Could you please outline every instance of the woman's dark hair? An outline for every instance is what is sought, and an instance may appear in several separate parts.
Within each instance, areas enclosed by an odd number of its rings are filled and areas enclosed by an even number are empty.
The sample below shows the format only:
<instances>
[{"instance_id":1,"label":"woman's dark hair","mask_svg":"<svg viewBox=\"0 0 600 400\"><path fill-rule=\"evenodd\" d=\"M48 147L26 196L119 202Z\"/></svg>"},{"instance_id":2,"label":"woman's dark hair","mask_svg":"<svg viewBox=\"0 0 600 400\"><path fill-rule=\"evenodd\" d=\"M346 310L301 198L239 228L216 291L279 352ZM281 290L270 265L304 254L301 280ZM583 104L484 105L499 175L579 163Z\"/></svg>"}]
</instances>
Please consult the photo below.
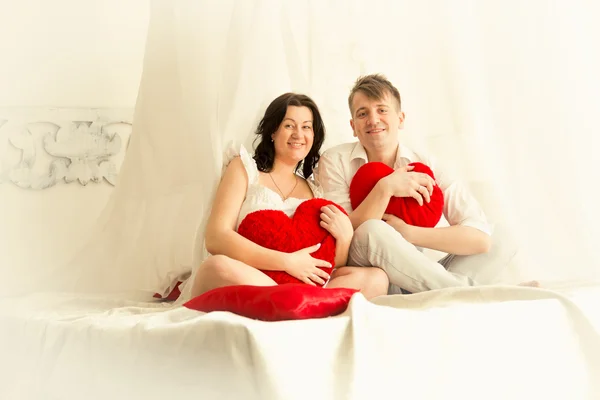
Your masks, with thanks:
<instances>
[{"instance_id":1,"label":"woman's dark hair","mask_svg":"<svg viewBox=\"0 0 600 400\"><path fill-rule=\"evenodd\" d=\"M313 127L314 137L312 146L304 160L298 163L296 167L296 172L302 165L302 174L304 178L309 178L320 157L319 152L325 137L325 128L318 107L312 99L305 95L293 93L286 93L273 100L267 108L264 115L255 132L258 136L255 140L260 140L255 150L253 158L256 162L258 169L263 172L270 172L273 167L275 156L275 150L271 135L277 131L285 116L289 106L307 107L311 110L313 118Z\"/></svg>"}]
</instances>

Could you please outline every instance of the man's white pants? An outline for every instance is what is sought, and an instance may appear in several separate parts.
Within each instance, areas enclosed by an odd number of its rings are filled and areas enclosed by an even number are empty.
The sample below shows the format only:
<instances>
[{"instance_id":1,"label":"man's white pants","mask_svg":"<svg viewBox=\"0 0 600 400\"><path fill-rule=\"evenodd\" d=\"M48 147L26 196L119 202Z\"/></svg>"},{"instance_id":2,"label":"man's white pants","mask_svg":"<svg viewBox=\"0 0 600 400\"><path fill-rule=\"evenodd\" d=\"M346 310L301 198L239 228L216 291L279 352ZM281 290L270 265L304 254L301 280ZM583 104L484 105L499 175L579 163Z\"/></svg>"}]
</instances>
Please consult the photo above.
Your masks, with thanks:
<instances>
[{"instance_id":1,"label":"man's white pants","mask_svg":"<svg viewBox=\"0 0 600 400\"><path fill-rule=\"evenodd\" d=\"M492 235L492 245L489 252L481 254L466 256L449 255L438 262L431 260L416 247L404 239L400 233L382 220L367 220L356 229L349 251L348 265L382 268L387 274L390 282L390 294L400 293L399 287L411 293L457 286L471 286L494 283L517 253L517 247L501 226L496 226Z\"/></svg>"}]
</instances>

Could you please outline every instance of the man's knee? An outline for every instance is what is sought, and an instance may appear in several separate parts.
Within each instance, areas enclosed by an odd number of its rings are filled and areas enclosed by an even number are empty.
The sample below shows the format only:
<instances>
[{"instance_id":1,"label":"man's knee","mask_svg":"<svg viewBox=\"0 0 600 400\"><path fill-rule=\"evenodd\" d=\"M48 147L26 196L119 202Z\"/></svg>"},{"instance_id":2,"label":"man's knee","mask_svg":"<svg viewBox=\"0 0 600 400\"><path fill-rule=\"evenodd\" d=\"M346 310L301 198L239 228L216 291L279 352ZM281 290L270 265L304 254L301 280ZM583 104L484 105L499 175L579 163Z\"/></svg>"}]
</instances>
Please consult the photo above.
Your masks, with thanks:
<instances>
[{"instance_id":1,"label":"man's knee","mask_svg":"<svg viewBox=\"0 0 600 400\"><path fill-rule=\"evenodd\" d=\"M373 232L379 232L388 228L392 228L385 221L376 219L370 219L365 221L355 230L355 234L364 235Z\"/></svg>"},{"instance_id":2,"label":"man's knee","mask_svg":"<svg viewBox=\"0 0 600 400\"><path fill-rule=\"evenodd\" d=\"M353 244L356 243L364 244L370 240L386 237L389 237L389 235L394 235L399 238L403 239L401 235L392 227L384 221L375 219L369 219L361 224L354 232L353 240Z\"/></svg>"},{"instance_id":3,"label":"man's knee","mask_svg":"<svg viewBox=\"0 0 600 400\"><path fill-rule=\"evenodd\" d=\"M388 251L393 247L395 254L406 252L418 251L415 246L411 244L397 231L393 227L381 220L370 219L366 221L355 230L351 245L351 252L364 252L364 249L369 249L372 251Z\"/></svg>"},{"instance_id":4,"label":"man's knee","mask_svg":"<svg viewBox=\"0 0 600 400\"><path fill-rule=\"evenodd\" d=\"M401 259L419 250L403 238L403 236L387 223L381 220L372 219L366 221L357 228L354 234L349 251L349 263L362 266L376 266L386 269L382 264L382 257L386 259L392 257L395 259Z\"/></svg>"}]
</instances>

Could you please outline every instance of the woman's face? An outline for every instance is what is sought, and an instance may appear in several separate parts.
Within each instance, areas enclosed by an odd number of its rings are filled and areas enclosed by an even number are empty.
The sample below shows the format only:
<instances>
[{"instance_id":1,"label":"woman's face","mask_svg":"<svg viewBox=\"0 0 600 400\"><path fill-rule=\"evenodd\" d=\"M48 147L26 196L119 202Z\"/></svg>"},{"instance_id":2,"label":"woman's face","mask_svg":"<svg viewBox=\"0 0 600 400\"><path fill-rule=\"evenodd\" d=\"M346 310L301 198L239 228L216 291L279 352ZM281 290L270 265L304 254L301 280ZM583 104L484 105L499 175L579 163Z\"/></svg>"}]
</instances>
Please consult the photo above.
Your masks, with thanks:
<instances>
[{"instance_id":1,"label":"woman's face","mask_svg":"<svg viewBox=\"0 0 600 400\"><path fill-rule=\"evenodd\" d=\"M275 157L293 163L297 163L303 160L307 155L312 147L314 139L313 122L313 116L311 111L308 107L300 106L288 106L285 116L276 132L271 136L274 142L275 152Z\"/></svg>"}]
</instances>

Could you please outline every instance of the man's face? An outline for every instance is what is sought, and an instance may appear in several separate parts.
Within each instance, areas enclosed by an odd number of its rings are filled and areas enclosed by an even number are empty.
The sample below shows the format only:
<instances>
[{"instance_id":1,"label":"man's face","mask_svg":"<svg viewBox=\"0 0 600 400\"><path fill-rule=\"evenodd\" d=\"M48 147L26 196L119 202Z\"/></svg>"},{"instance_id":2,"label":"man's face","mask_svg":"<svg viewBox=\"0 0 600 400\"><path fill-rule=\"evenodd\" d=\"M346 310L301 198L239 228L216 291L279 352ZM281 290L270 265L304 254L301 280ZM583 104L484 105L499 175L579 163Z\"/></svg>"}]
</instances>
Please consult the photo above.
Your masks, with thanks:
<instances>
[{"instance_id":1,"label":"man's face","mask_svg":"<svg viewBox=\"0 0 600 400\"><path fill-rule=\"evenodd\" d=\"M360 91L355 93L352 103L352 117L350 123L356 137L367 151L376 151L387 146L395 146L398 141L398 132L404 120L404 113L398 110L398 105L395 99L390 94L386 94L383 99L372 99L368 97Z\"/></svg>"}]
</instances>

